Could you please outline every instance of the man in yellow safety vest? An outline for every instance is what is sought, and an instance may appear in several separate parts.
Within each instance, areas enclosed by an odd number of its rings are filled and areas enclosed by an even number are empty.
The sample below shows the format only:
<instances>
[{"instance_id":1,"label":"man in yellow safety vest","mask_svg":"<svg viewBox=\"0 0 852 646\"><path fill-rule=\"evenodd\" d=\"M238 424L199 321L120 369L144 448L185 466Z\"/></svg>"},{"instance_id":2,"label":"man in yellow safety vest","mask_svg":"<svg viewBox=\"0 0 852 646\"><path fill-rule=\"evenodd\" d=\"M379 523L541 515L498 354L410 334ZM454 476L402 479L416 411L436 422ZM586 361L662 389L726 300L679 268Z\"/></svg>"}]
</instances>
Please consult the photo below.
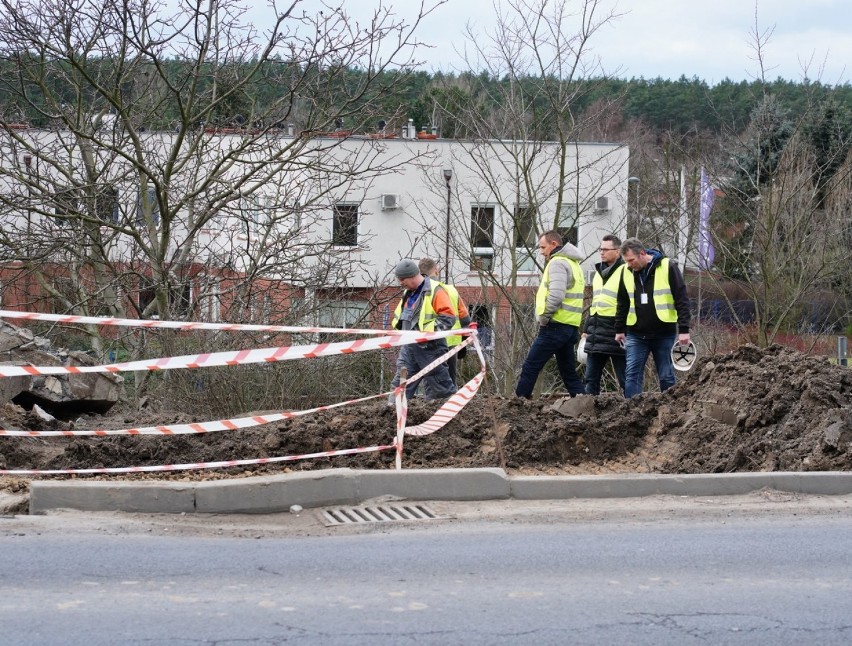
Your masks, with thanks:
<instances>
[{"instance_id":1,"label":"man in yellow safety vest","mask_svg":"<svg viewBox=\"0 0 852 646\"><path fill-rule=\"evenodd\" d=\"M541 282L536 295L535 311L539 325L539 330L525 360L516 387L516 396L530 399L539 374L551 357L555 356L558 369L565 387L572 396L584 393L584 387L576 372L575 344L578 340L583 307L584 280L579 262L582 258L581 252L572 244L564 243L560 234L552 230L541 235L537 246L545 261Z\"/></svg>"},{"instance_id":2,"label":"man in yellow safety vest","mask_svg":"<svg viewBox=\"0 0 852 646\"><path fill-rule=\"evenodd\" d=\"M439 282L439 271L436 261L430 258L422 258L419 262L420 273L437 282L445 288L449 296L451 303L458 319L453 329L459 329L470 324L471 318L467 307L454 285L444 282ZM453 383L457 383L456 377L458 360L468 348L464 348L461 352L454 355L448 359L447 366ZM461 334L446 338L447 346L451 349L462 342Z\"/></svg>"},{"instance_id":3,"label":"man in yellow safety vest","mask_svg":"<svg viewBox=\"0 0 852 646\"><path fill-rule=\"evenodd\" d=\"M689 326L691 318L689 298L682 274L677 264L655 249L646 249L641 241L632 237L621 244L620 252L627 268L623 272L617 298L615 341L625 344L626 356L625 396L629 398L642 393L644 370L649 354L653 356L662 392L676 384L671 353L674 344L686 345L690 343Z\"/></svg>"},{"instance_id":4,"label":"man in yellow safety vest","mask_svg":"<svg viewBox=\"0 0 852 646\"><path fill-rule=\"evenodd\" d=\"M601 262L595 264L595 272L592 282L592 299L582 336L585 340L586 365L584 374L585 392L592 395L599 395L602 374L607 362L611 362L618 383L623 391L625 383L625 350L615 339L615 318L617 303L617 295L625 265L619 254L620 240L616 235L608 234L601 239L599 250Z\"/></svg>"},{"instance_id":5,"label":"man in yellow safety vest","mask_svg":"<svg viewBox=\"0 0 852 646\"><path fill-rule=\"evenodd\" d=\"M451 330L459 320L452 307L447 290L439 283L421 274L417 263L410 259L404 259L394 268L394 274L405 291L395 311L392 327L398 330L418 330L426 332ZM395 387L399 385L401 378L401 368L406 367L409 378L447 352L447 342L441 338L402 346L397 363L397 372L391 384ZM449 397L458 390L450 378L447 366L445 362L440 364L423 377L425 399L429 400ZM420 380L406 383L406 393L409 398L414 395Z\"/></svg>"}]
</instances>

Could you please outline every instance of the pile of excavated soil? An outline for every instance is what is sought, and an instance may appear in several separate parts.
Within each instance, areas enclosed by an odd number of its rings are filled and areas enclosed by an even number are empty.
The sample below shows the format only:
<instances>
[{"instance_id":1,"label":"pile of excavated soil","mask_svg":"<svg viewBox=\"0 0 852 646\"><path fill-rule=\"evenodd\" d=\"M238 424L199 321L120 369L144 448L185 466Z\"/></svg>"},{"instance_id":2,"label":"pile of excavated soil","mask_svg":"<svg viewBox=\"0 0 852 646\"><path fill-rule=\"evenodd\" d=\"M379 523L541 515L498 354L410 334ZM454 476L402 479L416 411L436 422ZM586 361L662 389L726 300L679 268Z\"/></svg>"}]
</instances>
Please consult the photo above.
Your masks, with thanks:
<instances>
[{"instance_id":1,"label":"pile of excavated soil","mask_svg":"<svg viewBox=\"0 0 852 646\"><path fill-rule=\"evenodd\" d=\"M648 393L628 401L613 393L586 400L584 413L568 417L553 408L565 409L556 399L528 400L477 395L453 421L431 436L405 438L403 467L503 467L514 473L575 474L624 473L702 473L770 471L852 470L852 371L778 345L763 350L747 345L730 353L702 359L675 387L664 393ZM113 467L192 463L306 454L331 450L391 444L395 431L395 411L383 402L337 409L247 430L237 430L200 435L51 438L0 437L0 467L7 469L45 469ZM394 450L374 453L276 463L270 465L143 474L122 477L168 479L206 479L336 467L383 469L394 467ZM119 428L206 421L194 414L85 416L74 428ZM36 415L8 404L0 410L0 427L39 430L71 428L68 422L44 421ZM438 406L414 400L410 405L409 426L427 420ZM12 487L16 479L2 478L0 486Z\"/></svg>"}]
</instances>

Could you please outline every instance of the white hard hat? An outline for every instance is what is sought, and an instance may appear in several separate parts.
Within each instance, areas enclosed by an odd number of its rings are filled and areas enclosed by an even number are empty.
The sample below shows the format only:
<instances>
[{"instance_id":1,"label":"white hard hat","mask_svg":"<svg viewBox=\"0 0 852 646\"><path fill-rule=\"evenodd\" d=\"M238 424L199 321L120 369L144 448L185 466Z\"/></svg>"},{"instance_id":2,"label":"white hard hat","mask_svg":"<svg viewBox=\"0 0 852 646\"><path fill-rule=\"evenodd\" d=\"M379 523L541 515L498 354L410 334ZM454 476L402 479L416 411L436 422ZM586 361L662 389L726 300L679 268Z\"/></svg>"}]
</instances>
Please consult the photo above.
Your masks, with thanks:
<instances>
[{"instance_id":1,"label":"white hard hat","mask_svg":"<svg viewBox=\"0 0 852 646\"><path fill-rule=\"evenodd\" d=\"M586 364L587 356L585 350L585 345L586 339L582 336L578 343L577 348L576 358L578 363L582 364Z\"/></svg>"},{"instance_id":2,"label":"white hard hat","mask_svg":"<svg viewBox=\"0 0 852 646\"><path fill-rule=\"evenodd\" d=\"M672 349L671 353L674 369L681 371L687 371L692 367L695 362L697 355L696 347L691 340L687 345L683 345L675 344Z\"/></svg>"}]
</instances>

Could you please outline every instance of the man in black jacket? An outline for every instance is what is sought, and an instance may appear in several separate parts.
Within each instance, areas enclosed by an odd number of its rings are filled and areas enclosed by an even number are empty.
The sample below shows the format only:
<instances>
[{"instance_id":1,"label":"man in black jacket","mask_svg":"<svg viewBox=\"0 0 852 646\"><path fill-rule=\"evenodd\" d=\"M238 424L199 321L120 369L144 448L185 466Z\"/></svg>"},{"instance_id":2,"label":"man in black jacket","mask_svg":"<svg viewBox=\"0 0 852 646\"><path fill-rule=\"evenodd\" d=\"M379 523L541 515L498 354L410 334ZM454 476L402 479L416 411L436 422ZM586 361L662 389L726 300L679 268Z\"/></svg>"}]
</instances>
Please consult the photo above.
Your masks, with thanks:
<instances>
[{"instance_id":1,"label":"man in black jacket","mask_svg":"<svg viewBox=\"0 0 852 646\"><path fill-rule=\"evenodd\" d=\"M632 237L621 245L620 252L626 266L618 292L615 326L617 343L625 343L626 355L625 396L629 398L642 393L644 369L649 354L653 355L662 392L675 384L671 352L676 341L679 345L689 345L690 307L685 283L679 267L657 249L646 249L641 241Z\"/></svg>"},{"instance_id":2,"label":"man in black jacket","mask_svg":"<svg viewBox=\"0 0 852 646\"><path fill-rule=\"evenodd\" d=\"M582 336L585 340L586 365L585 370L585 393L593 395L599 395L602 374L607 362L611 361L618 383L623 391L625 384L625 350L615 339L615 318L617 306L617 295L625 265L619 254L620 240L616 235L604 235L601 241L599 249L601 261L595 265L595 273L592 283L592 301Z\"/></svg>"}]
</instances>

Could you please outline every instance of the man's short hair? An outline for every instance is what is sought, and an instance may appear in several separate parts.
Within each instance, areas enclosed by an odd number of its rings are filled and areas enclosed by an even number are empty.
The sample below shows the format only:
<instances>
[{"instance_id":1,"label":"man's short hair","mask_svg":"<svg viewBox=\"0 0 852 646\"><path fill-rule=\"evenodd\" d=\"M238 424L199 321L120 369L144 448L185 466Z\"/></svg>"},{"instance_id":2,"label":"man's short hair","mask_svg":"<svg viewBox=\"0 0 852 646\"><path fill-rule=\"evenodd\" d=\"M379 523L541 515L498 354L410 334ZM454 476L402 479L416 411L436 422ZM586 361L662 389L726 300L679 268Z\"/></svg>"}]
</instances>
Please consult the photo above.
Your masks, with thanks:
<instances>
[{"instance_id":1,"label":"man's short hair","mask_svg":"<svg viewBox=\"0 0 852 646\"><path fill-rule=\"evenodd\" d=\"M421 274L428 276L436 273L437 265L436 261L428 257L420 258L419 265L419 269Z\"/></svg>"},{"instance_id":2,"label":"man's short hair","mask_svg":"<svg viewBox=\"0 0 852 646\"><path fill-rule=\"evenodd\" d=\"M619 237L613 234L607 234L602 237L602 241L607 241L612 243L614 248L617 249L621 246L622 242Z\"/></svg>"},{"instance_id":3,"label":"man's short hair","mask_svg":"<svg viewBox=\"0 0 852 646\"><path fill-rule=\"evenodd\" d=\"M628 251L632 252L636 256L645 251L645 245L637 238L627 238L621 245L619 251L622 255Z\"/></svg>"},{"instance_id":4,"label":"man's short hair","mask_svg":"<svg viewBox=\"0 0 852 646\"><path fill-rule=\"evenodd\" d=\"M559 245L564 245L563 239L561 235L558 231L554 230L550 230L541 234L540 238L544 238L547 242L556 243Z\"/></svg>"}]
</instances>

